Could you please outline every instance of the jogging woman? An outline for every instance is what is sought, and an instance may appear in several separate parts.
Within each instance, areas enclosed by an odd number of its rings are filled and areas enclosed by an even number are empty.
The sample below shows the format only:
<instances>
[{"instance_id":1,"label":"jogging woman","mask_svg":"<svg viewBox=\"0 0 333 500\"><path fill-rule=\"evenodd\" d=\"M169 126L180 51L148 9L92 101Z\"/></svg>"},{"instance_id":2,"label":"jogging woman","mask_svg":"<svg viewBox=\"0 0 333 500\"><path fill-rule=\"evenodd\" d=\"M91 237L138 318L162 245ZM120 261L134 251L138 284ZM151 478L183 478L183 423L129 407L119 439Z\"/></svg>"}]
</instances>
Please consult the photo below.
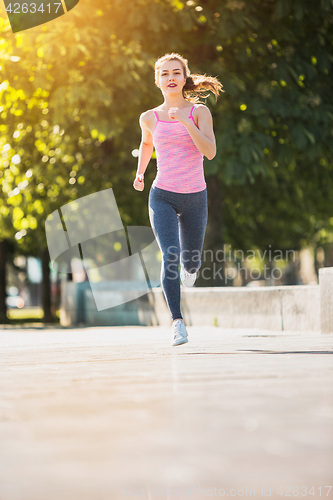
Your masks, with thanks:
<instances>
[{"instance_id":1,"label":"jogging woman","mask_svg":"<svg viewBox=\"0 0 333 500\"><path fill-rule=\"evenodd\" d=\"M137 171L133 187L141 192L144 188L144 175L155 146L157 161L157 174L152 184L149 194L149 217L152 229L162 254L161 283L164 295L172 317L172 333L171 346L180 345L188 342L188 336L180 309L180 279L184 286L193 286L201 265L201 257L208 218L207 191L203 167L203 156L213 160L216 153L216 146L211 113L207 107L198 101L203 91L210 90L217 96L222 89L221 83L215 78L203 75L191 75L187 60L177 53L171 53L159 58L155 64L155 83L163 94L164 102L154 109L144 112L140 117L140 124L142 132ZM179 261L181 266L179 279Z\"/></svg>"}]
</instances>

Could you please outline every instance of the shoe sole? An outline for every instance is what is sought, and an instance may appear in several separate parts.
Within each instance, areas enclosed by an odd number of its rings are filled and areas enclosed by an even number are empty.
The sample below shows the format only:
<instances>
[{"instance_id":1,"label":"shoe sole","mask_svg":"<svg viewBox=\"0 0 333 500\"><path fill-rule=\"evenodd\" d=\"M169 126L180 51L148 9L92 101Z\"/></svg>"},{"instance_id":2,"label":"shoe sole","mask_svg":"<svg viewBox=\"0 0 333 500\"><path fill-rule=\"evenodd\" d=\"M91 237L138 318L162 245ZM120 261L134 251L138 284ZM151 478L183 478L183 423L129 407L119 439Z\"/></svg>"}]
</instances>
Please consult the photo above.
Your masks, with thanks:
<instances>
[{"instance_id":1,"label":"shoe sole","mask_svg":"<svg viewBox=\"0 0 333 500\"><path fill-rule=\"evenodd\" d=\"M179 341L174 342L170 345L175 346L181 345L188 342L188 338L186 337L182 339L179 339Z\"/></svg>"}]
</instances>

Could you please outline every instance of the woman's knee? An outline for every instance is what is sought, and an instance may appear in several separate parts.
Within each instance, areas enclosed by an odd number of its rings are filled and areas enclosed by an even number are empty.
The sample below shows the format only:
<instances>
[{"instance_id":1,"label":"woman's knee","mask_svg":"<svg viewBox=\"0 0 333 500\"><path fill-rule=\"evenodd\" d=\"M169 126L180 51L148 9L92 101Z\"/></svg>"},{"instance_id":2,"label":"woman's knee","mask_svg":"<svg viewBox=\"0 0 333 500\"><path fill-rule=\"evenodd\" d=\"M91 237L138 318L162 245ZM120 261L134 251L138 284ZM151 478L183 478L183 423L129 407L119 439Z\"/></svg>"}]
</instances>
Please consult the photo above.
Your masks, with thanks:
<instances>
[{"instance_id":1,"label":"woman's knee","mask_svg":"<svg viewBox=\"0 0 333 500\"><path fill-rule=\"evenodd\" d=\"M179 274L179 253L176 251L175 253L171 252L168 252L162 253L162 260L163 264L164 274L168 279L174 279L178 278Z\"/></svg>"},{"instance_id":2,"label":"woman's knee","mask_svg":"<svg viewBox=\"0 0 333 500\"><path fill-rule=\"evenodd\" d=\"M169 281L175 280L179 278L179 272L178 268L179 266L173 262L167 261L163 261L162 274L162 280L166 279Z\"/></svg>"},{"instance_id":3,"label":"woman's knee","mask_svg":"<svg viewBox=\"0 0 333 500\"><path fill-rule=\"evenodd\" d=\"M166 248L162 248L162 260L165 265L173 265L177 266L179 265L180 257L180 250L178 246L174 245Z\"/></svg>"}]
</instances>

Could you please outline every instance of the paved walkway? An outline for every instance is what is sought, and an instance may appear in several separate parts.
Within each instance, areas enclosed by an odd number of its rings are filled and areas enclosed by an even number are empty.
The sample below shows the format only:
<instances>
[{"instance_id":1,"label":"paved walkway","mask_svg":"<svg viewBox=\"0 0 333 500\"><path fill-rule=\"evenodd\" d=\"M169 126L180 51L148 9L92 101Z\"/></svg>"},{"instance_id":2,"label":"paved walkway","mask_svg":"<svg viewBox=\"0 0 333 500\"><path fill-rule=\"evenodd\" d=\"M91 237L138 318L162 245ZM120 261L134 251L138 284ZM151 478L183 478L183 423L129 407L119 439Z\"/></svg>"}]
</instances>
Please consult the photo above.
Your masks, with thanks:
<instances>
[{"instance_id":1,"label":"paved walkway","mask_svg":"<svg viewBox=\"0 0 333 500\"><path fill-rule=\"evenodd\" d=\"M196 500L207 498L269 496L274 499L299 496L313 500L333 497L333 336L317 333L246 330L229 330L213 327L188 327L190 343L171 348L169 329L162 327L127 327L68 329L18 329L9 327L0 331L1 366L0 377L0 500L112 500L148 498L190 498Z\"/></svg>"}]
</instances>

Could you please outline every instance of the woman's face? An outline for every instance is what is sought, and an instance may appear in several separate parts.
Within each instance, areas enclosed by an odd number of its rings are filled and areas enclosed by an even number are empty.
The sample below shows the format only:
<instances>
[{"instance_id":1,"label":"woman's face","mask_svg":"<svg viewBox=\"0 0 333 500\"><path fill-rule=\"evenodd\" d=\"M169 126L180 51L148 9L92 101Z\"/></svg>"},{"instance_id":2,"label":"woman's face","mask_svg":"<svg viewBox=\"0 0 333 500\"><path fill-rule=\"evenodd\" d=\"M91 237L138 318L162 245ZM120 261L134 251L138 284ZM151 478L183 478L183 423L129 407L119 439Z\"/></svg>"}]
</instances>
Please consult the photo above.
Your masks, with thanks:
<instances>
[{"instance_id":1,"label":"woman's face","mask_svg":"<svg viewBox=\"0 0 333 500\"><path fill-rule=\"evenodd\" d=\"M186 80L184 76L183 68L181 63L177 60L172 60L166 61L161 65L159 72L159 76L158 80L159 86L163 94L176 94L181 92L185 84Z\"/></svg>"}]
</instances>

